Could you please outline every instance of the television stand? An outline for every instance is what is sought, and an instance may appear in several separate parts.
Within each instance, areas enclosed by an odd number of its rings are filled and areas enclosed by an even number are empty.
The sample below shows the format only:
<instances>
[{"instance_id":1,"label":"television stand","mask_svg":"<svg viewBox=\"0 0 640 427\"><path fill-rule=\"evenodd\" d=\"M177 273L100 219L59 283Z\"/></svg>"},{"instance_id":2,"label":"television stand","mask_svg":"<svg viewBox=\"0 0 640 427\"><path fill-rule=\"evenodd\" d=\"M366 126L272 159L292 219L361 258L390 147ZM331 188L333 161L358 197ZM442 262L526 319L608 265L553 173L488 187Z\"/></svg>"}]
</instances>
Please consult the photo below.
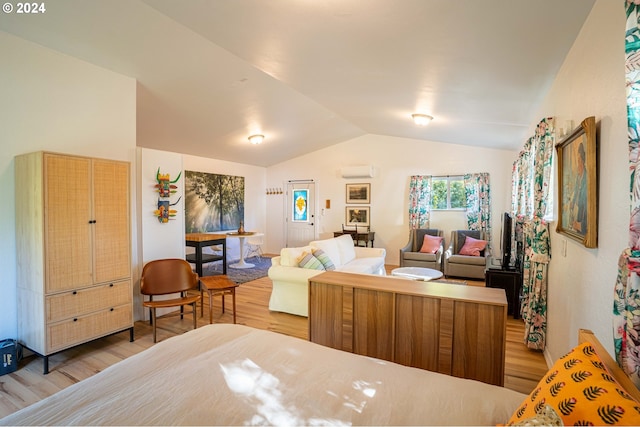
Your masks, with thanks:
<instances>
[{"instance_id":1,"label":"television stand","mask_svg":"<svg viewBox=\"0 0 640 427\"><path fill-rule=\"evenodd\" d=\"M520 319L520 295L523 284L523 277L522 272L513 267L509 267L512 269L508 269L486 268L485 273L486 287L504 289L506 294L508 306L508 314L512 314L514 319Z\"/></svg>"}]
</instances>

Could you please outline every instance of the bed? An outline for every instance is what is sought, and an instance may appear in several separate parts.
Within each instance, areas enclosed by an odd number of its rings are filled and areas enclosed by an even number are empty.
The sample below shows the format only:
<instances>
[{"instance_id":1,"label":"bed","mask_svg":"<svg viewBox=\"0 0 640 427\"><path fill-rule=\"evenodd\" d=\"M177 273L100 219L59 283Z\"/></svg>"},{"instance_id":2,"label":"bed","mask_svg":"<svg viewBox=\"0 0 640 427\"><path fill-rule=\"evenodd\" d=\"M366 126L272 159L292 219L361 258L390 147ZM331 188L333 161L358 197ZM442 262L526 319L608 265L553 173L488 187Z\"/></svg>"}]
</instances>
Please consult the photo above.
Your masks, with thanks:
<instances>
[{"instance_id":1,"label":"bed","mask_svg":"<svg viewBox=\"0 0 640 427\"><path fill-rule=\"evenodd\" d=\"M213 324L167 339L140 353L116 364L93 376L0 420L1 425L300 425L336 424L341 425L493 425L507 422L527 398L527 395L489 384L449 376L331 349L304 340L241 325Z\"/></svg>"}]
</instances>

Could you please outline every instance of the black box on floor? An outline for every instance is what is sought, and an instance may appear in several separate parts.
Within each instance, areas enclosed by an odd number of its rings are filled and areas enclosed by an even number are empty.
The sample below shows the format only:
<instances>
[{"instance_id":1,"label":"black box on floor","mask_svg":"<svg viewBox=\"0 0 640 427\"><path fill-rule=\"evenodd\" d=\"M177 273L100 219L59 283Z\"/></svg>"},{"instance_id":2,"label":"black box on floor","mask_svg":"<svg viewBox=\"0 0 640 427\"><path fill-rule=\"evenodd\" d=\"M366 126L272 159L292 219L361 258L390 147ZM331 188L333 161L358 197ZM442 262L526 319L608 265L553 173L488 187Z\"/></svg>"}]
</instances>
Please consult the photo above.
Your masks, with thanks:
<instances>
[{"instance_id":1,"label":"black box on floor","mask_svg":"<svg viewBox=\"0 0 640 427\"><path fill-rule=\"evenodd\" d=\"M13 372L17 370L18 356L18 344L16 340L9 339L5 339L0 341L0 353L1 357L0 370L0 376Z\"/></svg>"}]
</instances>

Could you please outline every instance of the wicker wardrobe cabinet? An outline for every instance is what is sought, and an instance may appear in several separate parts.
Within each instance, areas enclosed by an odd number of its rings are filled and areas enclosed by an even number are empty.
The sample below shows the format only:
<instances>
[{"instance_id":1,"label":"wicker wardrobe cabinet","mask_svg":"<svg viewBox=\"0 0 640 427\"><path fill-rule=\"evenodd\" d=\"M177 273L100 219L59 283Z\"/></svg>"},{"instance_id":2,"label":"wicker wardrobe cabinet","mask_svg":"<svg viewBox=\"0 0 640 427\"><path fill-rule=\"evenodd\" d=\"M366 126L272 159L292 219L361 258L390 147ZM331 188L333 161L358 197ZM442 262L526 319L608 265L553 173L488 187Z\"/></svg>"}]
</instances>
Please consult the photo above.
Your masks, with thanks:
<instances>
[{"instance_id":1,"label":"wicker wardrobe cabinet","mask_svg":"<svg viewBox=\"0 0 640 427\"><path fill-rule=\"evenodd\" d=\"M133 301L131 275L130 222L130 178L129 163L125 162L40 152L15 157L18 327L18 339L26 347L44 357L44 373L48 373L48 356L59 351L101 337L128 329L133 341Z\"/></svg>"}]
</instances>

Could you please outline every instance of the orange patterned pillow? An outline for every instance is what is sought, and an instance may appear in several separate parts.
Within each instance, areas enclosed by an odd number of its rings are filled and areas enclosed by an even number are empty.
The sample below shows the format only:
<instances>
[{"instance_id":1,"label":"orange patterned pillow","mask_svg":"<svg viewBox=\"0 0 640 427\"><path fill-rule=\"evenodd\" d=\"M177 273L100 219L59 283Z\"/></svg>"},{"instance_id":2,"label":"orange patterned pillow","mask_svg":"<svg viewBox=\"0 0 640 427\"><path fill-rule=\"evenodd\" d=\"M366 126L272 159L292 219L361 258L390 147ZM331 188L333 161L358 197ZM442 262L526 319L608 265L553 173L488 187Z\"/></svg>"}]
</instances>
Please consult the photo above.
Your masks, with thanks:
<instances>
[{"instance_id":1,"label":"orange patterned pillow","mask_svg":"<svg viewBox=\"0 0 640 427\"><path fill-rule=\"evenodd\" d=\"M556 362L512 416L507 425L511 425L532 417L546 405L551 406L562 419L564 425L640 425L640 404L627 393L608 372L604 364L589 343L582 343Z\"/></svg>"}]
</instances>

